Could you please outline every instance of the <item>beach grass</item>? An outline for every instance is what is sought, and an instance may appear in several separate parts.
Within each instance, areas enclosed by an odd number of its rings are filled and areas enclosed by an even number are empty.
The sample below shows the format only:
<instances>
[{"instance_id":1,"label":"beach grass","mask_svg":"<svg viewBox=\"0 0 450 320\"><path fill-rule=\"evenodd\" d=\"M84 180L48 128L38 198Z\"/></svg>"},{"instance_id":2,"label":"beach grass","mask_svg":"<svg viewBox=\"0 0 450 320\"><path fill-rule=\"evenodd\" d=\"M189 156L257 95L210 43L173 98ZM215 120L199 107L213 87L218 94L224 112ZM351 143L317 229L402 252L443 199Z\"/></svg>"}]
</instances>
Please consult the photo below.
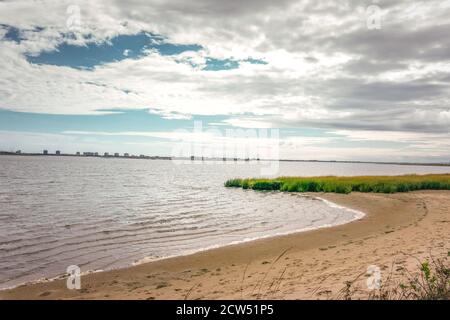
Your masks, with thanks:
<instances>
[{"instance_id":1,"label":"beach grass","mask_svg":"<svg viewBox=\"0 0 450 320\"><path fill-rule=\"evenodd\" d=\"M311 177L280 177L272 179L261 179L257 178L243 179L231 179L225 182L225 187L237 187L245 189L272 191L276 190L288 192L321 192L342 193L347 194L353 191L358 192L392 193L399 192L406 192L418 190L450 190L450 174L429 174L425 175L378 176L353 176L343 177L333 176Z\"/></svg>"}]
</instances>

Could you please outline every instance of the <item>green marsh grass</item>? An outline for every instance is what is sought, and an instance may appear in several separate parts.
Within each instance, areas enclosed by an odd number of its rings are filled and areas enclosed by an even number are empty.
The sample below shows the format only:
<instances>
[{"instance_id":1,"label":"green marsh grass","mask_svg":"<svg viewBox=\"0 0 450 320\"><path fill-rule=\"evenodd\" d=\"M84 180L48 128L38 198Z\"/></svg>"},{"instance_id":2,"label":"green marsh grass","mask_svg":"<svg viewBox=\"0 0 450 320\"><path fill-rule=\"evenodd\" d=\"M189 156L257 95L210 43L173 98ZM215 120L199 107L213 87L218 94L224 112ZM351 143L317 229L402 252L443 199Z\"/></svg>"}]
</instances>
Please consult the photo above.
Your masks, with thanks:
<instances>
[{"instance_id":1,"label":"green marsh grass","mask_svg":"<svg viewBox=\"0 0 450 320\"><path fill-rule=\"evenodd\" d=\"M236 187L245 189L262 190L271 191L276 190L290 192L321 192L342 193L347 194L353 191L358 192L392 193L399 192L405 192L419 190L450 190L450 174L430 174L426 175L379 176L364 176L342 177L333 176L313 177L281 177L273 179L231 179L225 182L225 187Z\"/></svg>"}]
</instances>

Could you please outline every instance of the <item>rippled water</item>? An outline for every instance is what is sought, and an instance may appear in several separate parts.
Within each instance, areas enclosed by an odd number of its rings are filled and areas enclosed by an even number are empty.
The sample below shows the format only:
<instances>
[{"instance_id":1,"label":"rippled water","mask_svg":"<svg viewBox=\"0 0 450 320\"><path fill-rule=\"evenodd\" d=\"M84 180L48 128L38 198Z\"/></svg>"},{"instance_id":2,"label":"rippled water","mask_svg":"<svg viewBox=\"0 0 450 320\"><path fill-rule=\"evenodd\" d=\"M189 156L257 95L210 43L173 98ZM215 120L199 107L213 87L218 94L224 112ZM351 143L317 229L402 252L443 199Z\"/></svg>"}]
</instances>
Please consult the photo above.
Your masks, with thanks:
<instances>
[{"instance_id":1,"label":"rippled water","mask_svg":"<svg viewBox=\"0 0 450 320\"><path fill-rule=\"evenodd\" d=\"M189 253L208 248L269 236L348 222L356 218L359 213L332 205L323 201L294 194L260 192L222 187L227 178L260 176L262 164L236 163L203 163L175 164L171 161L61 157L32 157L0 156L0 289L40 278L54 276L65 272L67 266L75 264L81 267L82 271L120 267L139 261ZM292 163L280 163L279 175L344 175L449 172L447 167L401 166L366 164L320 163Z\"/></svg>"}]
</instances>

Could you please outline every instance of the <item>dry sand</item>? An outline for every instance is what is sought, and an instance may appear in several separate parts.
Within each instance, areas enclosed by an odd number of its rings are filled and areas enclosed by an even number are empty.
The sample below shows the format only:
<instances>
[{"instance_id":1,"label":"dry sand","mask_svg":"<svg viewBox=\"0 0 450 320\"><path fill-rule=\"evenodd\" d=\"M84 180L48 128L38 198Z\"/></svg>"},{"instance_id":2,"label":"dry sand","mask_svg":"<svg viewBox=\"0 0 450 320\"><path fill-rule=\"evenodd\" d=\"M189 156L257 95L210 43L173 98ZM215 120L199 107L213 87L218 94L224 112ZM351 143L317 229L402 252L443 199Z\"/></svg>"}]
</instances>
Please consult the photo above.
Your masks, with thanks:
<instances>
[{"instance_id":1,"label":"dry sand","mask_svg":"<svg viewBox=\"0 0 450 320\"><path fill-rule=\"evenodd\" d=\"M390 194L369 194L353 193L349 195L331 194L319 194L322 198L367 213L363 219L339 226L249 242L206 251L195 254L152 262L124 269L86 275L81 278L81 290L67 290L65 280L24 285L11 290L0 292L0 299L234 299L312 299L337 298L339 290L343 288L345 281L353 280L361 275L356 285L362 290L356 294L362 298L367 296L365 273L369 265L379 266L385 279L390 272L401 278L402 269L417 270L417 261L429 258L430 254L436 257L446 256L450 250L450 191L422 191L418 192Z\"/></svg>"}]
</instances>

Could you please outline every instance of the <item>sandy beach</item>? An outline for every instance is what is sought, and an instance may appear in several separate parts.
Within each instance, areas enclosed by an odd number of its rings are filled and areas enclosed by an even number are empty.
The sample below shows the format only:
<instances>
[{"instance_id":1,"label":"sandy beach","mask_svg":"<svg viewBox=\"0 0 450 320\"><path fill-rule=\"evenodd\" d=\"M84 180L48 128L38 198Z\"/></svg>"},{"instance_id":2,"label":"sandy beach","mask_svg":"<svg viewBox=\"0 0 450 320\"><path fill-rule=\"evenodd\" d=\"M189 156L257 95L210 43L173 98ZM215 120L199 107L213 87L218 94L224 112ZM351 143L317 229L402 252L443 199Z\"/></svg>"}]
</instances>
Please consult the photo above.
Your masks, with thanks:
<instances>
[{"instance_id":1,"label":"sandy beach","mask_svg":"<svg viewBox=\"0 0 450 320\"><path fill-rule=\"evenodd\" d=\"M81 276L81 290L67 290L65 279L48 282L24 285L0 293L0 299L259 299L325 299L336 298L346 282L358 278L357 285L361 290L355 295L362 298L368 295L365 283L367 266L378 265L384 278L390 273L401 279L403 270L417 270L417 260L429 259L430 254L435 257L446 256L450 249L450 191L421 191L395 194L352 193L348 195L336 194L310 194L365 213L365 218L343 225L265 239L220 248L189 255L151 262L123 269L102 272Z\"/></svg>"}]
</instances>

